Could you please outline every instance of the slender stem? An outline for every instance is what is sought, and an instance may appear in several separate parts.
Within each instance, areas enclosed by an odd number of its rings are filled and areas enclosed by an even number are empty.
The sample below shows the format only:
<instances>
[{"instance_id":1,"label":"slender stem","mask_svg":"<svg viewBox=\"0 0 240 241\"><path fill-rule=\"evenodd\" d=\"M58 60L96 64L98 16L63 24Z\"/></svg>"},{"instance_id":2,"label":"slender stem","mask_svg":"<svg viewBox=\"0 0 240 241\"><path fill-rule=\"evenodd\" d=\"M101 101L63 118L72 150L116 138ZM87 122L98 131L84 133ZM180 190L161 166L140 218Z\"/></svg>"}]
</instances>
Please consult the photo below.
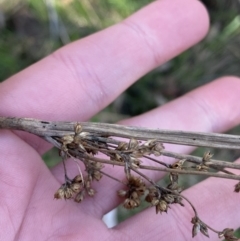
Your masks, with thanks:
<instances>
[{"instance_id":1,"label":"slender stem","mask_svg":"<svg viewBox=\"0 0 240 241\"><path fill-rule=\"evenodd\" d=\"M211 177L225 178L228 179L240 180L240 176L238 175L223 174L219 173L206 172L198 171L188 170L184 170L168 168L155 167L151 166L139 165L139 168L143 169L159 171L174 173L184 174L195 175L201 175Z\"/></svg>"},{"instance_id":2,"label":"slender stem","mask_svg":"<svg viewBox=\"0 0 240 241\"><path fill-rule=\"evenodd\" d=\"M240 149L240 136L236 135L232 135L211 133L192 132L168 130L150 129L139 127L132 127L120 125L102 123L98 123L80 122L83 132L88 132L92 135L104 137L115 136L127 138L136 138L140 140L144 140L155 139L162 142L182 145L199 146L212 147L217 148L236 149ZM0 129L13 129L22 130L41 136L57 136L74 135L74 126L76 126L77 122L67 122L47 121L43 121L34 119L26 118L20 118L0 117Z\"/></svg>"},{"instance_id":3,"label":"slender stem","mask_svg":"<svg viewBox=\"0 0 240 241\"><path fill-rule=\"evenodd\" d=\"M164 156L172 157L178 159L185 159L190 162L196 163L197 164L201 164L202 162L202 158L190 155L181 154L169 151L163 150L162 149L161 154ZM220 167L225 168L240 169L240 164L236 163L234 163L222 161L211 159L210 162L206 162L206 165L207 163L209 167Z\"/></svg>"}]
</instances>

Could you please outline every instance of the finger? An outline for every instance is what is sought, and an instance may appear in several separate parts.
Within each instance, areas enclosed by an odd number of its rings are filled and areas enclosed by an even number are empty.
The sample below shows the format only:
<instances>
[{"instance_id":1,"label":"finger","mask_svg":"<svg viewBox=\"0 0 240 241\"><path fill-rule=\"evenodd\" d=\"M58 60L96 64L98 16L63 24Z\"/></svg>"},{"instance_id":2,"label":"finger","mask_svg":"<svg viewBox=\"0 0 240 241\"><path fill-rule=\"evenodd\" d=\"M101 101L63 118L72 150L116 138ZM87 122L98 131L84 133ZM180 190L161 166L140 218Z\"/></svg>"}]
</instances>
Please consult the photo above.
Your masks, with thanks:
<instances>
[{"instance_id":1,"label":"finger","mask_svg":"<svg viewBox=\"0 0 240 241\"><path fill-rule=\"evenodd\" d=\"M0 133L0 151L1 155L0 162L0 191L1 195L0 202L0 217L1 215L0 224L2 229L8 237L3 240L13 240L14 235L20 228L32 195L35 191L34 186L38 183L40 174L47 172L51 175L49 171L42 161L38 160L41 159L36 151L31 148L18 137L9 131L1 130Z\"/></svg>"},{"instance_id":2,"label":"finger","mask_svg":"<svg viewBox=\"0 0 240 241\"><path fill-rule=\"evenodd\" d=\"M218 231L223 231L224 228L233 228L235 229L239 227L239 214L240 210L239 199L239 193L233 192L236 181L213 178L208 178L208 179L194 186L183 192L183 195L189 199L195 207L201 220L213 228ZM154 208L147 209L143 212L138 214L122 223L115 228L116 231L120 236L124 230L124 234L130 237L134 237L138 240L156 240L156 236L158 240L178 240L180 241L191 240L192 232L192 227L191 220L194 216L194 213L189 205L185 202L185 207L181 207L180 205L172 205L170 210L162 215L156 215ZM209 230L210 240L219 240L218 235ZM199 233L193 240L206 240L206 238L203 234Z\"/></svg>"},{"instance_id":3,"label":"finger","mask_svg":"<svg viewBox=\"0 0 240 241\"><path fill-rule=\"evenodd\" d=\"M154 2L120 23L74 43L67 45L41 61L35 64L0 85L0 98L1 104L0 111L1 115L6 116L30 117L50 120L86 120L111 102L124 90L140 77L155 67L174 57L200 40L206 34L208 27L208 17L206 11L199 1L185 0L164 0ZM32 139L28 141L42 152L47 149L39 143L39 139Z\"/></svg>"},{"instance_id":4,"label":"finger","mask_svg":"<svg viewBox=\"0 0 240 241\"><path fill-rule=\"evenodd\" d=\"M52 197L59 186L59 184L42 161L38 153L21 139L9 131L0 130L0 151L1 155L0 162L0 191L1 195L0 202L0 212L1 240L34 240L37 236L37 240L60 240L59 237L64 237L63 240L78 240L79 236L79 226L85 226L84 230L81 230L81 235L87 236L86 240L97 240L97 234L91 232L91 226L100 231L107 227L99 220L93 219L92 217L84 215L84 212L80 213L76 204L69 202L58 202ZM109 235L106 231L104 235Z\"/></svg>"},{"instance_id":5,"label":"finger","mask_svg":"<svg viewBox=\"0 0 240 241\"><path fill-rule=\"evenodd\" d=\"M240 91L240 80L235 77L225 77L197 89L174 101L148 113L125 121L125 123L132 125L142 125L155 128L160 128L195 131L216 132L222 132L238 124L240 120L240 111L238 107L238 95ZM122 185L105 177L98 183L94 184L94 187L98 192L94 198L82 203L83 209L90 213L99 217L116 207L122 200L117 197L116 191L122 189ZM123 168L114 167L113 169L110 167L105 167L104 171L118 179L122 180L124 176ZM181 146L171 146L167 146L167 150L177 151L181 153L190 151L193 148ZM147 174L149 178L158 179L163 175L161 173L148 171ZM53 171L54 175L58 178L62 177L63 175L61 166L57 166ZM70 165L68 169L70 170L75 169L75 175L77 171L75 166ZM230 92L232 96L228 96Z\"/></svg>"}]
</instances>

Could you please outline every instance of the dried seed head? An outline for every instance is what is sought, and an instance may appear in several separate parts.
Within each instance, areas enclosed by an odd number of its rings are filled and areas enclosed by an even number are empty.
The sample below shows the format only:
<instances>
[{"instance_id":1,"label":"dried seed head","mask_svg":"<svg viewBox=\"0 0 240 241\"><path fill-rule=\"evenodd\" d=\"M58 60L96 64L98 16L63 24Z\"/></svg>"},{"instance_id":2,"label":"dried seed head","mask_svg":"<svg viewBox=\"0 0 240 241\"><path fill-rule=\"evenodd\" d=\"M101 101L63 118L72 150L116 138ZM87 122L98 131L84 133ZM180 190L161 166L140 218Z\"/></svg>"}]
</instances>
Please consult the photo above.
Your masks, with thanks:
<instances>
[{"instance_id":1,"label":"dried seed head","mask_svg":"<svg viewBox=\"0 0 240 241\"><path fill-rule=\"evenodd\" d=\"M93 197L95 195L96 191L94 189L90 188L91 189L87 189L87 192L89 196Z\"/></svg>"},{"instance_id":2,"label":"dried seed head","mask_svg":"<svg viewBox=\"0 0 240 241\"><path fill-rule=\"evenodd\" d=\"M72 181L74 183L82 183L83 182L82 177L81 175L77 175L77 177L76 175Z\"/></svg>"},{"instance_id":3,"label":"dried seed head","mask_svg":"<svg viewBox=\"0 0 240 241\"><path fill-rule=\"evenodd\" d=\"M132 196L130 197L134 200L139 198L139 197L136 191L133 191L130 196Z\"/></svg>"},{"instance_id":4,"label":"dried seed head","mask_svg":"<svg viewBox=\"0 0 240 241\"><path fill-rule=\"evenodd\" d=\"M57 199L64 199L64 194L65 196L64 189L65 188L60 187L56 192L54 195L54 198Z\"/></svg>"},{"instance_id":5,"label":"dried seed head","mask_svg":"<svg viewBox=\"0 0 240 241\"><path fill-rule=\"evenodd\" d=\"M136 141L138 140L131 138L133 139L130 139L128 146L128 150L133 150L137 149L137 148L139 145L139 141Z\"/></svg>"},{"instance_id":6,"label":"dried seed head","mask_svg":"<svg viewBox=\"0 0 240 241\"><path fill-rule=\"evenodd\" d=\"M73 197L73 190L70 188L66 188L65 191L65 199L69 199Z\"/></svg>"},{"instance_id":7,"label":"dried seed head","mask_svg":"<svg viewBox=\"0 0 240 241\"><path fill-rule=\"evenodd\" d=\"M94 179L98 181L102 178L102 174L98 171L94 171L93 176L92 174L93 178Z\"/></svg>"},{"instance_id":8,"label":"dried seed head","mask_svg":"<svg viewBox=\"0 0 240 241\"><path fill-rule=\"evenodd\" d=\"M158 205L159 203L159 199L155 198L154 197L151 201L151 205L154 206Z\"/></svg>"},{"instance_id":9,"label":"dried seed head","mask_svg":"<svg viewBox=\"0 0 240 241\"><path fill-rule=\"evenodd\" d=\"M166 194L162 196L163 199L169 204L170 204L174 203L175 199L176 198L172 195L170 194Z\"/></svg>"},{"instance_id":10,"label":"dried seed head","mask_svg":"<svg viewBox=\"0 0 240 241\"><path fill-rule=\"evenodd\" d=\"M193 238L199 233L200 229L200 224L201 223L197 222L195 223L194 224L192 230L192 236Z\"/></svg>"},{"instance_id":11,"label":"dried seed head","mask_svg":"<svg viewBox=\"0 0 240 241\"><path fill-rule=\"evenodd\" d=\"M143 180L143 179L139 178L141 177L138 177L131 175L129 179L128 180L128 185L134 187L140 187L145 186L145 184Z\"/></svg>"},{"instance_id":12,"label":"dried seed head","mask_svg":"<svg viewBox=\"0 0 240 241\"><path fill-rule=\"evenodd\" d=\"M73 192L77 193L80 192L81 188L82 188L82 184L80 183L73 183L70 185L70 189L71 188Z\"/></svg>"},{"instance_id":13,"label":"dried seed head","mask_svg":"<svg viewBox=\"0 0 240 241\"><path fill-rule=\"evenodd\" d=\"M184 159L180 160L176 162L171 165L171 168L176 169L182 169L183 165L186 160L187 159Z\"/></svg>"},{"instance_id":14,"label":"dried seed head","mask_svg":"<svg viewBox=\"0 0 240 241\"><path fill-rule=\"evenodd\" d=\"M78 134L82 131L82 126L78 123L77 123L74 128L75 133Z\"/></svg>"},{"instance_id":15,"label":"dried seed head","mask_svg":"<svg viewBox=\"0 0 240 241\"><path fill-rule=\"evenodd\" d=\"M161 199L160 199L158 204L156 206L156 213L160 212L160 213L164 212L168 212L167 211L169 207L166 201Z\"/></svg>"},{"instance_id":16,"label":"dried seed head","mask_svg":"<svg viewBox=\"0 0 240 241\"><path fill-rule=\"evenodd\" d=\"M185 205L181 202L183 201L182 197L178 196L175 196L174 201L174 203L181 204L179 205L183 206Z\"/></svg>"},{"instance_id":17,"label":"dried seed head","mask_svg":"<svg viewBox=\"0 0 240 241\"><path fill-rule=\"evenodd\" d=\"M130 154L130 158L131 166L135 168L139 168L139 167L141 163L141 161L137 158L131 155Z\"/></svg>"},{"instance_id":18,"label":"dried seed head","mask_svg":"<svg viewBox=\"0 0 240 241\"><path fill-rule=\"evenodd\" d=\"M120 190L117 192L118 196L122 197L126 197L128 193L128 191L124 190Z\"/></svg>"},{"instance_id":19,"label":"dried seed head","mask_svg":"<svg viewBox=\"0 0 240 241\"><path fill-rule=\"evenodd\" d=\"M124 201L123 206L124 208L128 209L132 209L137 207L138 205L136 201L129 198L128 198Z\"/></svg>"},{"instance_id":20,"label":"dried seed head","mask_svg":"<svg viewBox=\"0 0 240 241\"><path fill-rule=\"evenodd\" d=\"M74 137L70 135L67 135L62 137L62 142L65 144L69 144L73 142L74 138Z\"/></svg>"},{"instance_id":21,"label":"dried seed head","mask_svg":"<svg viewBox=\"0 0 240 241\"><path fill-rule=\"evenodd\" d=\"M207 226L202 223L201 222L200 229L201 233L207 237L209 237L208 230Z\"/></svg>"},{"instance_id":22,"label":"dried seed head","mask_svg":"<svg viewBox=\"0 0 240 241\"><path fill-rule=\"evenodd\" d=\"M234 192L235 191L236 192L240 192L240 182L238 182L235 186Z\"/></svg>"},{"instance_id":23,"label":"dried seed head","mask_svg":"<svg viewBox=\"0 0 240 241\"><path fill-rule=\"evenodd\" d=\"M137 191L138 196L141 196L145 194L146 187L144 186L140 186L142 187L136 188L136 193Z\"/></svg>"},{"instance_id":24,"label":"dried seed head","mask_svg":"<svg viewBox=\"0 0 240 241\"><path fill-rule=\"evenodd\" d=\"M173 190L178 191L180 187L179 187L178 183L174 182L170 184L166 187L169 189Z\"/></svg>"},{"instance_id":25,"label":"dried seed head","mask_svg":"<svg viewBox=\"0 0 240 241\"><path fill-rule=\"evenodd\" d=\"M118 144L118 148L117 146L116 150L123 151L127 150L128 148L128 144L125 142L121 142Z\"/></svg>"},{"instance_id":26,"label":"dried seed head","mask_svg":"<svg viewBox=\"0 0 240 241\"><path fill-rule=\"evenodd\" d=\"M161 198L161 194L155 187L151 187L149 188L148 189L148 194L145 199L147 202L152 203L152 205L156 205L155 202L156 204L155 200L159 200Z\"/></svg>"},{"instance_id":27,"label":"dried seed head","mask_svg":"<svg viewBox=\"0 0 240 241\"><path fill-rule=\"evenodd\" d=\"M54 195L54 198L59 199L69 199L73 197L73 190L70 188L65 184L63 184L57 191Z\"/></svg>"},{"instance_id":28,"label":"dried seed head","mask_svg":"<svg viewBox=\"0 0 240 241\"><path fill-rule=\"evenodd\" d=\"M83 201L85 193L84 190L80 192L75 196L75 197L74 201L79 203Z\"/></svg>"},{"instance_id":29,"label":"dried seed head","mask_svg":"<svg viewBox=\"0 0 240 241\"><path fill-rule=\"evenodd\" d=\"M210 151L208 151L204 153L203 157L202 161L203 159L203 162L207 162L211 160L210 159L213 157L213 153L212 155Z\"/></svg>"},{"instance_id":30,"label":"dried seed head","mask_svg":"<svg viewBox=\"0 0 240 241\"><path fill-rule=\"evenodd\" d=\"M220 234L219 232L219 238L220 238L224 237L226 241L235 241L239 240L238 238L234 236L234 230L230 228L228 228L224 229Z\"/></svg>"}]
</instances>

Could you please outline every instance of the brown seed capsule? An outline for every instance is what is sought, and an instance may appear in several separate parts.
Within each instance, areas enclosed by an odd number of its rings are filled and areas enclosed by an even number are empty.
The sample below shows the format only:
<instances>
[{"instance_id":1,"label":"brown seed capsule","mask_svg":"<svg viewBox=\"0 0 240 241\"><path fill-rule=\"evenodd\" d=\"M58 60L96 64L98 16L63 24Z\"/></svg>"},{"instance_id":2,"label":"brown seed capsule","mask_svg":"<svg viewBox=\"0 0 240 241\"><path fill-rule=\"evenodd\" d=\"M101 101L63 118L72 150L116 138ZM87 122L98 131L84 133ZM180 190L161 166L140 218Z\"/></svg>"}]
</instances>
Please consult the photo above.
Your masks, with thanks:
<instances>
[{"instance_id":1,"label":"brown seed capsule","mask_svg":"<svg viewBox=\"0 0 240 241\"><path fill-rule=\"evenodd\" d=\"M200 230L202 234L203 234L207 237L209 237L208 230L208 228L203 224L200 225Z\"/></svg>"},{"instance_id":2,"label":"brown seed capsule","mask_svg":"<svg viewBox=\"0 0 240 241\"><path fill-rule=\"evenodd\" d=\"M162 198L169 204L173 203L175 199L173 195L169 194L166 194L165 196L164 194Z\"/></svg>"},{"instance_id":3,"label":"brown seed capsule","mask_svg":"<svg viewBox=\"0 0 240 241\"><path fill-rule=\"evenodd\" d=\"M127 150L128 144L125 142L121 142L117 145L119 146L115 149L122 151Z\"/></svg>"},{"instance_id":4,"label":"brown seed capsule","mask_svg":"<svg viewBox=\"0 0 240 241\"><path fill-rule=\"evenodd\" d=\"M62 139L63 143L65 144L69 144L73 142L74 138L74 137L70 135L65 135L67 136L63 136Z\"/></svg>"},{"instance_id":5,"label":"brown seed capsule","mask_svg":"<svg viewBox=\"0 0 240 241\"><path fill-rule=\"evenodd\" d=\"M234 192L235 191L236 192L240 192L240 182L238 182L235 186Z\"/></svg>"},{"instance_id":6,"label":"brown seed capsule","mask_svg":"<svg viewBox=\"0 0 240 241\"><path fill-rule=\"evenodd\" d=\"M139 144L139 142L135 139L131 138L133 139L130 139L128 146L129 151L130 150L133 150L137 148Z\"/></svg>"},{"instance_id":7,"label":"brown seed capsule","mask_svg":"<svg viewBox=\"0 0 240 241\"><path fill-rule=\"evenodd\" d=\"M151 202L151 205L154 206L158 205L159 203L159 199L153 198Z\"/></svg>"},{"instance_id":8,"label":"brown seed capsule","mask_svg":"<svg viewBox=\"0 0 240 241\"><path fill-rule=\"evenodd\" d=\"M65 187L65 191L64 195L65 193L64 198L67 199L71 199L73 196L73 190L72 189L67 187L66 189Z\"/></svg>"},{"instance_id":9,"label":"brown seed capsule","mask_svg":"<svg viewBox=\"0 0 240 241\"><path fill-rule=\"evenodd\" d=\"M77 177L76 175L72 182L75 183L82 183L82 176L81 175L77 175Z\"/></svg>"},{"instance_id":10,"label":"brown seed capsule","mask_svg":"<svg viewBox=\"0 0 240 241\"><path fill-rule=\"evenodd\" d=\"M197 221L193 226L192 231L192 236L193 238L199 233L200 229L200 225Z\"/></svg>"},{"instance_id":11,"label":"brown seed capsule","mask_svg":"<svg viewBox=\"0 0 240 241\"><path fill-rule=\"evenodd\" d=\"M82 127L78 122L75 126L74 130L76 134L78 134L82 131Z\"/></svg>"},{"instance_id":12,"label":"brown seed capsule","mask_svg":"<svg viewBox=\"0 0 240 241\"><path fill-rule=\"evenodd\" d=\"M210 161L210 160L213 156L214 155L210 153L212 152L208 151L204 153L203 158L203 162L207 162Z\"/></svg>"},{"instance_id":13,"label":"brown seed capsule","mask_svg":"<svg viewBox=\"0 0 240 241\"><path fill-rule=\"evenodd\" d=\"M131 205L131 200L128 198L124 201L123 206L123 207L127 209L131 209L132 208Z\"/></svg>"},{"instance_id":14,"label":"brown seed capsule","mask_svg":"<svg viewBox=\"0 0 240 241\"><path fill-rule=\"evenodd\" d=\"M136 202L133 200L128 198L124 201L123 206L124 208L128 209L132 209L138 206L137 202Z\"/></svg>"},{"instance_id":15,"label":"brown seed capsule","mask_svg":"<svg viewBox=\"0 0 240 241\"><path fill-rule=\"evenodd\" d=\"M133 191L131 194L131 198L134 200L139 198L139 197L136 191Z\"/></svg>"},{"instance_id":16,"label":"brown seed capsule","mask_svg":"<svg viewBox=\"0 0 240 241\"><path fill-rule=\"evenodd\" d=\"M63 184L57 191L54 195L54 198L59 199L69 199L73 197L73 190L72 192L71 188L65 186L65 184Z\"/></svg>"},{"instance_id":17,"label":"brown seed capsule","mask_svg":"<svg viewBox=\"0 0 240 241\"><path fill-rule=\"evenodd\" d=\"M87 190L89 196L93 197L95 195L96 191L93 189L91 188Z\"/></svg>"},{"instance_id":18,"label":"brown seed capsule","mask_svg":"<svg viewBox=\"0 0 240 241\"><path fill-rule=\"evenodd\" d=\"M93 179L97 180L98 181L102 178L102 174L98 171L94 171L93 175Z\"/></svg>"},{"instance_id":19,"label":"brown seed capsule","mask_svg":"<svg viewBox=\"0 0 240 241\"><path fill-rule=\"evenodd\" d=\"M138 196L141 196L145 194L146 187L144 186L140 186L142 187L136 188L136 193L137 191Z\"/></svg>"},{"instance_id":20,"label":"brown seed capsule","mask_svg":"<svg viewBox=\"0 0 240 241\"><path fill-rule=\"evenodd\" d=\"M240 240L238 238L234 236L234 230L229 228L224 229L221 233L222 235L223 233L224 238L228 241L235 241Z\"/></svg>"},{"instance_id":21,"label":"brown seed capsule","mask_svg":"<svg viewBox=\"0 0 240 241\"><path fill-rule=\"evenodd\" d=\"M129 191L124 190L120 190L117 192L118 196L122 197L126 197L126 196L128 192Z\"/></svg>"},{"instance_id":22,"label":"brown seed capsule","mask_svg":"<svg viewBox=\"0 0 240 241\"><path fill-rule=\"evenodd\" d=\"M82 187L83 186L79 183L73 183L70 185L70 189L71 188L73 192L77 193L80 192L80 191Z\"/></svg>"},{"instance_id":23,"label":"brown seed capsule","mask_svg":"<svg viewBox=\"0 0 240 241\"><path fill-rule=\"evenodd\" d=\"M64 199L64 194L65 196L64 192L64 188L60 187L56 192L54 195L54 198L59 199Z\"/></svg>"},{"instance_id":24,"label":"brown seed capsule","mask_svg":"<svg viewBox=\"0 0 240 241\"><path fill-rule=\"evenodd\" d=\"M75 198L74 201L79 203L83 201L84 197L84 193L86 192L82 191L78 193Z\"/></svg>"},{"instance_id":25,"label":"brown seed capsule","mask_svg":"<svg viewBox=\"0 0 240 241\"><path fill-rule=\"evenodd\" d=\"M159 202L159 203L156 207L156 213L161 212L159 213L163 212L167 212L168 208L168 206L167 202L161 199Z\"/></svg>"}]
</instances>

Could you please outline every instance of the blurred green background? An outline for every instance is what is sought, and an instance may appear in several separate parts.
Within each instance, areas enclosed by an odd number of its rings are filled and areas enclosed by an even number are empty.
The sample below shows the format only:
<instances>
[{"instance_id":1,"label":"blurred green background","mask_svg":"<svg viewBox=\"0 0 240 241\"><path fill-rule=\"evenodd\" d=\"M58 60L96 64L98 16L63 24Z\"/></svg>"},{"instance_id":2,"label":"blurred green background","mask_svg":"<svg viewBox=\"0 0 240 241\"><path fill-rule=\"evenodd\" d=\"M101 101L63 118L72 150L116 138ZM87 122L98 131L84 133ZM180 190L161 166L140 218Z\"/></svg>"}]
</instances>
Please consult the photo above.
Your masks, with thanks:
<instances>
[{"instance_id":1,"label":"blurred green background","mask_svg":"<svg viewBox=\"0 0 240 241\"><path fill-rule=\"evenodd\" d=\"M0 0L0 82L49 54L64 45L107 27L120 21L152 1L147 0L44 0ZM117 100L93 118L93 121L114 122L123 118L140 114L174 99L195 88L223 75L235 75L240 76L240 0L202 0L209 12L211 19L211 27L208 35L202 42L165 64L157 68L142 78L121 95ZM50 168L58 162L57 151L53 150L44 155L44 159ZM216 155L233 159L239 156L239 152L230 153L219 151ZM121 212L120 219L126 218L125 213ZM235 128L232 133L240 130ZM201 149L196 153L203 153ZM191 181L191 185L197 181ZM145 105L141 104L143 100Z\"/></svg>"}]
</instances>

